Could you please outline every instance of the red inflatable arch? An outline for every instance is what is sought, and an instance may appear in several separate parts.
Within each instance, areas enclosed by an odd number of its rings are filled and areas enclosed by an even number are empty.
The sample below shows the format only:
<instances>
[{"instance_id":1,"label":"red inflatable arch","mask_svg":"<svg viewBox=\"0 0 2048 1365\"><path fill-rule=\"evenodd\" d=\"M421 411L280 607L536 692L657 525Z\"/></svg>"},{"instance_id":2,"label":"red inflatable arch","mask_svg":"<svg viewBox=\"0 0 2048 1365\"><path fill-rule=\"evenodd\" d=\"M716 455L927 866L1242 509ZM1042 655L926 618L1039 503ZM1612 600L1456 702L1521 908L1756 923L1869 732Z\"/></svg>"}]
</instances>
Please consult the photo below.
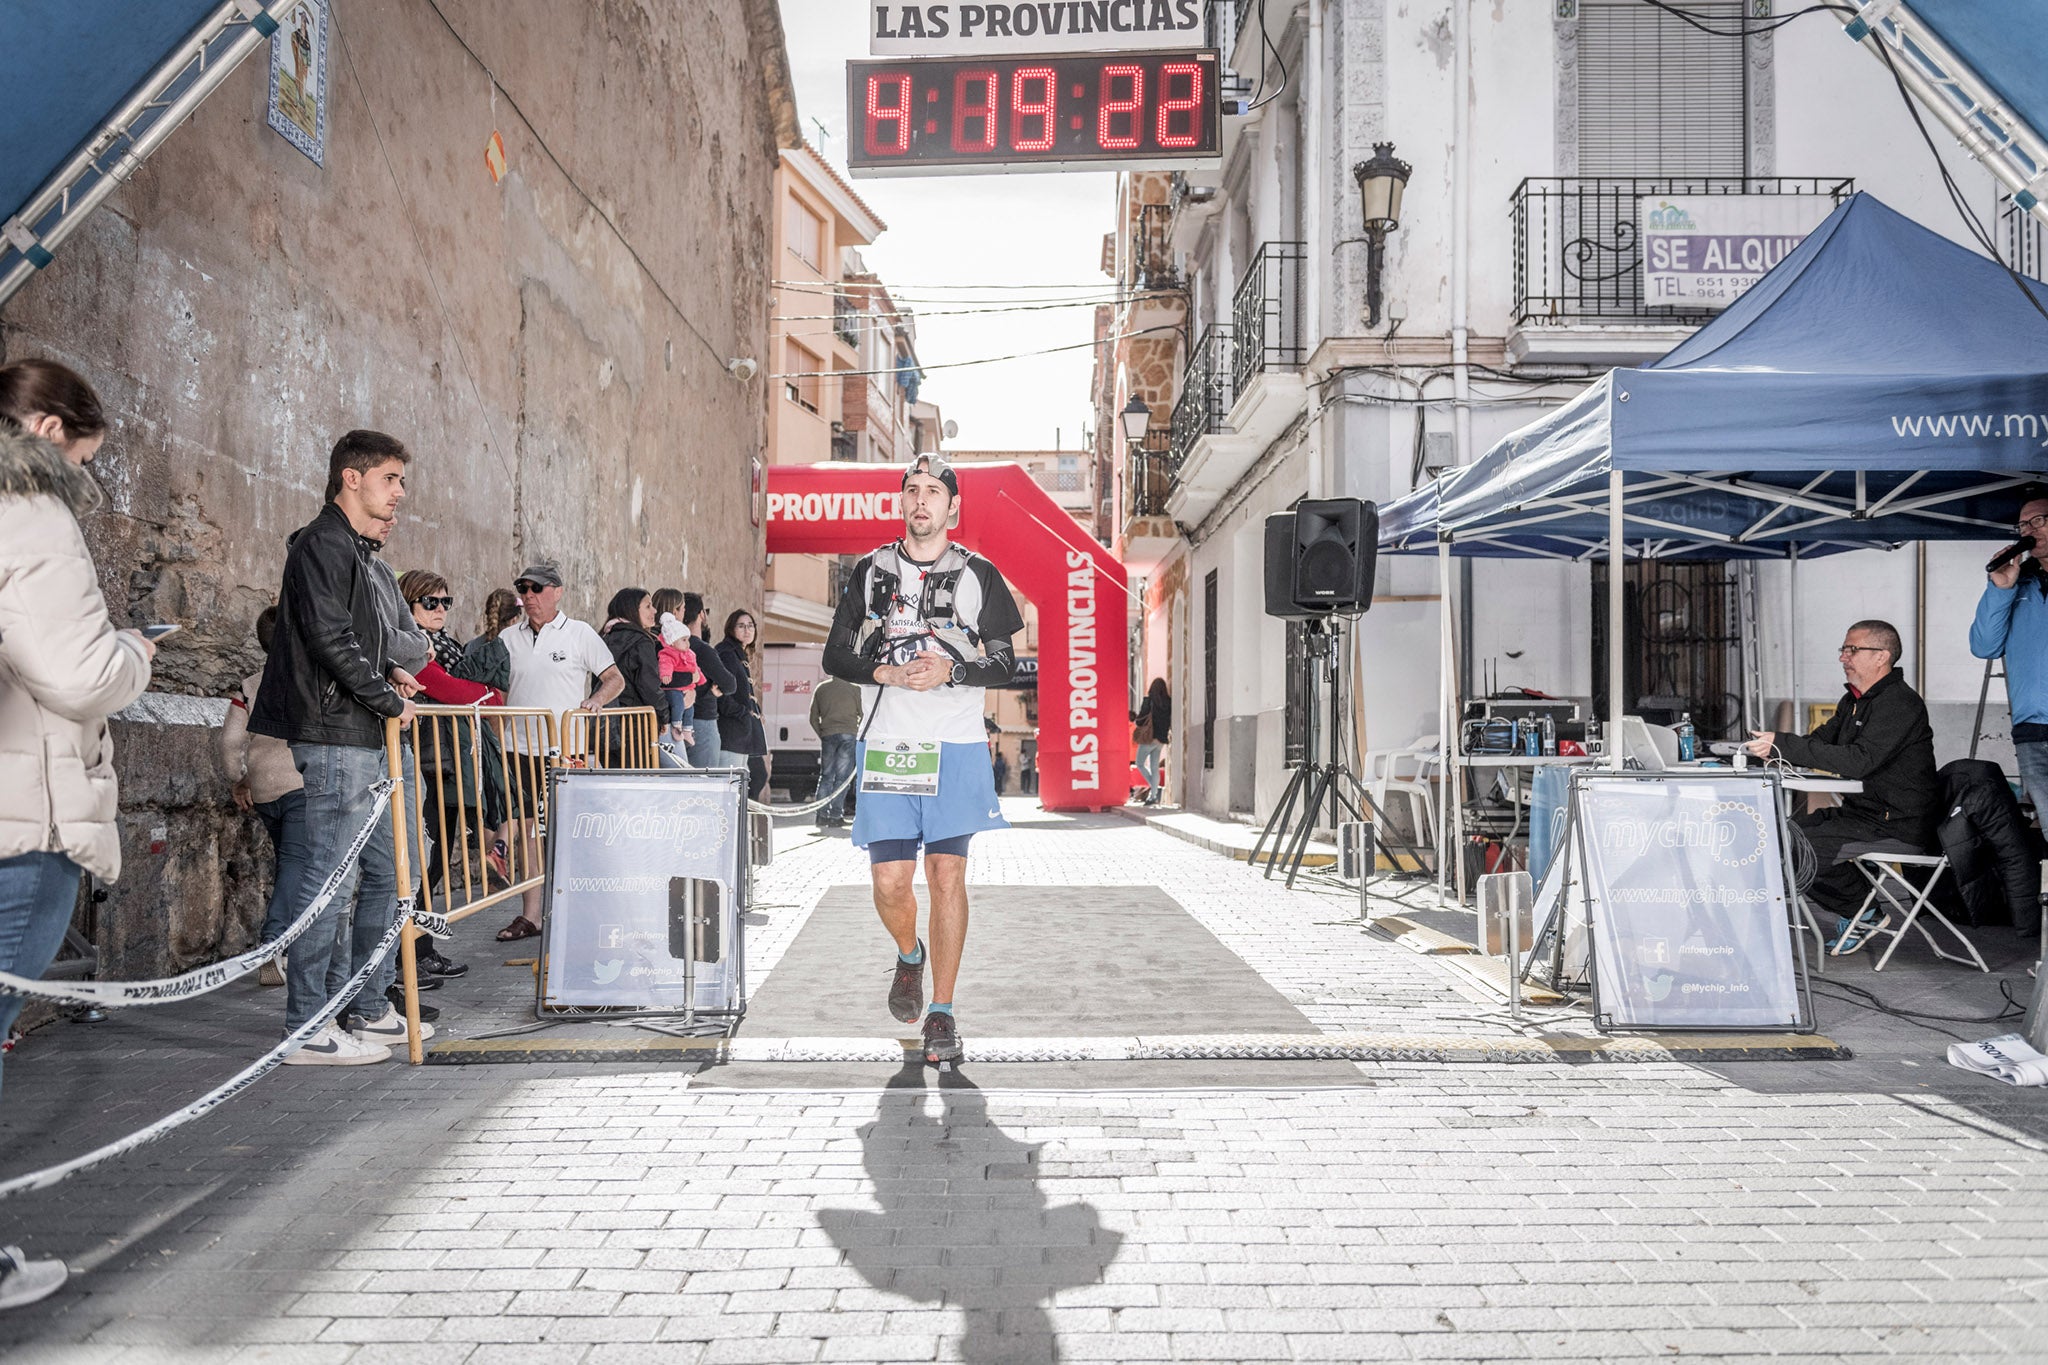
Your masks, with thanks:
<instances>
[{"instance_id":1,"label":"red inflatable arch","mask_svg":"<svg viewBox=\"0 0 2048 1365\"><path fill-rule=\"evenodd\" d=\"M1127 797L1130 756L1126 573L1119 561L1091 538L1015 463L955 464L961 487L958 524L952 538L992 561L1013 588L1038 606L1039 800L1049 810L1099 810L1123 804ZM864 554L901 536L904 527L896 505L902 472L895 466L853 463L770 466L766 493L766 548L769 553Z\"/></svg>"}]
</instances>

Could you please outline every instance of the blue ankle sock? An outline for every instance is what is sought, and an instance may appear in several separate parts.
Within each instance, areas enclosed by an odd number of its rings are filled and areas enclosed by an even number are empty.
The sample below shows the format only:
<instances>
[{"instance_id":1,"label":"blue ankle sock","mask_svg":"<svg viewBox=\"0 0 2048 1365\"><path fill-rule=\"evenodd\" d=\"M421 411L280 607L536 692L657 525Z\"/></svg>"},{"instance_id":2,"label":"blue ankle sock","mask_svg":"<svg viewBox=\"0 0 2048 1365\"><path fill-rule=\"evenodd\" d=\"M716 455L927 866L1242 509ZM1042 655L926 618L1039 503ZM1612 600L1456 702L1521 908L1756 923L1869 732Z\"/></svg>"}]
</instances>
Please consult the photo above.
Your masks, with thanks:
<instances>
[{"instance_id":1,"label":"blue ankle sock","mask_svg":"<svg viewBox=\"0 0 2048 1365\"><path fill-rule=\"evenodd\" d=\"M899 952L899 960L906 965L921 965L925 959L925 951L924 946L920 940L914 955L909 955Z\"/></svg>"},{"instance_id":2,"label":"blue ankle sock","mask_svg":"<svg viewBox=\"0 0 2048 1365\"><path fill-rule=\"evenodd\" d=\"M954 1013L951 1002L932 1002L925 1007L928 1014L944 1014L950 1016Z\"/></svg>"}]
</instances>

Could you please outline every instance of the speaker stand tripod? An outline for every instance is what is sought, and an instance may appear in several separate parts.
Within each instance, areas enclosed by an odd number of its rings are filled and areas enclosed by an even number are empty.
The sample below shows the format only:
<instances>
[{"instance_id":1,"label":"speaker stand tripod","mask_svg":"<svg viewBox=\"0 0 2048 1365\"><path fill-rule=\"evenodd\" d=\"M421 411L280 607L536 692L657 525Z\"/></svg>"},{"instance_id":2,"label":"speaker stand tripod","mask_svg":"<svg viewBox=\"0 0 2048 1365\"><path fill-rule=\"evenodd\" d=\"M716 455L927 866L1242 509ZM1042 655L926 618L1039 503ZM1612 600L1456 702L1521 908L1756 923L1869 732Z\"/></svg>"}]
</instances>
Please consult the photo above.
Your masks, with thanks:
<instances>
[{"instance_id":1,"label":"speaker stand tripod","mask_svg":"<svg viewBox=\"0 0 2048 1365\"><path fill-rule=\"evenodd\" d=\"M1307 668L1303 671L1301 702L1305 720L1304 755L1253 849L1250 861L1256 865L1263 850L1266 855L1266 875L1269 879L1283 860L1289 865L1285 885L1291 890L1307 852L1307 845L1327 803L1333 830L1348 815L1354 820L1372 820L1376 845L1383 841L1412 858L1418 871L1430 870L1418 846L1397 834L1370 792L1349 769L1342 756L1339 683L1342 621L1334 617L1308 619L1303 627ZM1317 757L1319 736L1327 739L1327 758ZM1369 876L1371 869L1360 867L1361 882Z\"/></svg>"}]
</instances>

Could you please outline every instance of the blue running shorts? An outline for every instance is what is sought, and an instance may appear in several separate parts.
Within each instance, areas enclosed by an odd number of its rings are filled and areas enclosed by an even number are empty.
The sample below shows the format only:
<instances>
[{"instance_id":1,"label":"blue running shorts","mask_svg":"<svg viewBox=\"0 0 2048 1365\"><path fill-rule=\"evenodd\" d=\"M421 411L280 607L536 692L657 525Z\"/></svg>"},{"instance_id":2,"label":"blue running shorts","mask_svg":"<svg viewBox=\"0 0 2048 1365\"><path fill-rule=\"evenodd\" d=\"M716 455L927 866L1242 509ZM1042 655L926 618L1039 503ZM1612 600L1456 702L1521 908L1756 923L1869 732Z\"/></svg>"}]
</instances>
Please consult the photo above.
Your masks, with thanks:
<instances>
[{"instance_id":1,"label":"blue running shorts","mask_svg":"<svg viewBox=\"0 0 2048 1365\"><path fill-rule=\"evenodd\" d=\"M985 743L942 743L940 747L940 778L938 795L929 797L880 792L860 792L850 836L853 846L864 848L879 841L908 841L929 845L988 830L1007 829L995 792L991 762ZM864 771L866 744L857 745L856 775Z\"/></svg>"}]
</instances>

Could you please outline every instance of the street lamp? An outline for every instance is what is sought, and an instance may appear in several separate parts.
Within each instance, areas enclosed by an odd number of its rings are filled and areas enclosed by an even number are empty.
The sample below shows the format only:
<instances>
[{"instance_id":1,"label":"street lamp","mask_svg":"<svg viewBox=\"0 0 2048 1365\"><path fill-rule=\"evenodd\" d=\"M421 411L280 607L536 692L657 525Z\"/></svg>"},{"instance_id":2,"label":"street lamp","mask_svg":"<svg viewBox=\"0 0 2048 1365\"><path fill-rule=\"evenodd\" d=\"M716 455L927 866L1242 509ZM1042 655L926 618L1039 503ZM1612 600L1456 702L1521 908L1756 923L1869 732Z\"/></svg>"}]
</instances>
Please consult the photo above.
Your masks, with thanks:
<instances>
[{"instance_id":1,"label":"street lamp","mask_svg":"<svg viewBox=\"0 0 2048 1365\"><path fill-rule=\"evenodd\" d=\"M1134 393L1120 415L1121 424L1128 443L1135 446L1143 442L1148 430L1150 422L1150 409L1141 397Z\"/></svg>"},{"instance_id":2,"label":"street lamp","mask_svg":"<svg viewBox=\"0 0 2048 1365\"><path fill-rule=\"evenodd\" d=\"M1374 143L1374 157L1354 166L1353 173L1359 190L1368 250L1366 321L1368 327L1376 326L1380 320L1382 300L1380 280L1384 262L1384 244L1387 233L1398 230L1403 194L1413 167L1393 156L1392 142Z\"/></svg>"}]
</instances>

